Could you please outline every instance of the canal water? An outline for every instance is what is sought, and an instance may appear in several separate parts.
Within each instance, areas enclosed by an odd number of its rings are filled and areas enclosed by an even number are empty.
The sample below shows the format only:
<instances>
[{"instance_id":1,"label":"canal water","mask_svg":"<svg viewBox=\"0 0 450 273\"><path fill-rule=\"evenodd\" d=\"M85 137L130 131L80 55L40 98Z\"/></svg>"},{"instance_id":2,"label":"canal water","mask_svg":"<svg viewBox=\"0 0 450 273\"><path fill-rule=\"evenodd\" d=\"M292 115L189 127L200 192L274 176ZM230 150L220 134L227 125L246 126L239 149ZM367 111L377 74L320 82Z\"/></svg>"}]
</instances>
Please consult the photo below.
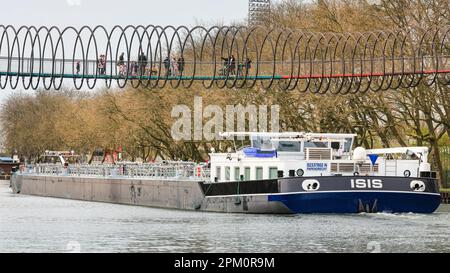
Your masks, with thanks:
<instances>
[{"instance_id":1,"label":"canal water","mask_svg":"<svg viewBox=\"0 0 450 273\"><path fill-rule=\"evenodd\" d=\"M193 212L60 199L11 194L9 186L3 183L0 187L0 252L290 252L450 252L450 205L441 205L436 213L427 215L419 214L388 214L384 213L345 215L252 215Z\"/></svg>"}]
</instances>

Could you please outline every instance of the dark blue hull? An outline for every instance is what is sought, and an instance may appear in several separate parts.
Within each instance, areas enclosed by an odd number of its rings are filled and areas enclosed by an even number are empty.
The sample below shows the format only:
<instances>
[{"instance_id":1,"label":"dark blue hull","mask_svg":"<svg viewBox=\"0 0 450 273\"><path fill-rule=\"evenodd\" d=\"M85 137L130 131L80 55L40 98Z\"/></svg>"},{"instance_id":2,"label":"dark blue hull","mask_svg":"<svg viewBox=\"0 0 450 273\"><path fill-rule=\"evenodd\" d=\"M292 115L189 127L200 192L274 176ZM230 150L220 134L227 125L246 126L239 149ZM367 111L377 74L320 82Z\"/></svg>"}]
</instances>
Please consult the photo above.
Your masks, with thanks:
<instances>
[{"instance_id":1,"label":"dark blue hull","mask_svg":"<svg viewBox=\"0 0 450 273\"><path fill-rule=\"evenodd\" d=\"M431 213L435 211L440 204L441 199L439 194L427 193L399 192L377 191L341 191L337 192L291 193L268 195L268 202L281 202L293 213L344 213L375 212L406 213L408 212L417 213Z\"/></svg>"}]
</instances>

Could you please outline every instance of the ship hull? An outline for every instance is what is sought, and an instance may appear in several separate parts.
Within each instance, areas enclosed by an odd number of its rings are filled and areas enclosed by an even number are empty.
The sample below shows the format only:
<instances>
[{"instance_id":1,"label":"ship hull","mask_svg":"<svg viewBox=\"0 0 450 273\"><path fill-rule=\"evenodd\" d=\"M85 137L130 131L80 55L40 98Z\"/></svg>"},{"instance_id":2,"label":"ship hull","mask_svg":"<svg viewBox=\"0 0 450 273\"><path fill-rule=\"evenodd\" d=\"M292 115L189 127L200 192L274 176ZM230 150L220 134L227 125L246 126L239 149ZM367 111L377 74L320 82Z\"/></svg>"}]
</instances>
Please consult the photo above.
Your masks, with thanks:
<instances>
[{"instance_id":1,"label":"ship hull","mask_svg":"<svg viewBox=\"0 0 450 273\"><path fill-rule=\"evenodd\" d=\"M262 213L266 214L303 213L338 213L383 212L401 213L405 212L422 213L433 213L440 204L440 196L438 187L435 179L427 178L381 177L355 176L302 177L284 178L270 180L217 183L208 183L191 180L176 181L168 180L155 180L140 178L106 177L102 178L63 176L50 176L23 174L15 174L12 178L12 188L15 193L51 197L154 207L175 209L233 213Z\"/></svg>"},{"instance_id":2,"label":"ship hull","mask_svg":"<svg viewBox=\"0 0 450 273\"><path fill-rule=\"evenodd\" d=\"M423 193L413 193L380 191L376 192L353 192L331 192L290 194L274 195L268 196L269 202L281 202L293 213L348 213L371 212L406 213L410 212L417 213L431 213L435 211L440 203L440 195Z\"/></svg>"}]
</instances>

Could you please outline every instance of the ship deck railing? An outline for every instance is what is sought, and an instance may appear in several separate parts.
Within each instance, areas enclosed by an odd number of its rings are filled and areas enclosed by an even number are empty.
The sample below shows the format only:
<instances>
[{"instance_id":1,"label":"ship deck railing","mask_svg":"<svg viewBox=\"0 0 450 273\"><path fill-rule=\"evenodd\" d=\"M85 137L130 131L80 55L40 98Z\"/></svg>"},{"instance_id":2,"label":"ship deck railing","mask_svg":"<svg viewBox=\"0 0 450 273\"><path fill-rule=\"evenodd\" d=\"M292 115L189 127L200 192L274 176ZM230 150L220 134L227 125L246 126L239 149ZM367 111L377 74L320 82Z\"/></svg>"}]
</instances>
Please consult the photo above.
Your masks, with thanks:
<instances>
[{"instance_id":1,"label":"ship deck railing","mask_svg":"<svg viewBox=\"0 0 450 273\"><path fill-rule=\"evenodd\" d=\"M28 165L20 171L20 174L25 175L59 176L72 177L87 177L110 178L124 178L166 180L187 180L204 181L208 179L210 173L208 169L195 163L180 162L178 163L170 162L172 163L148 163L138 164L134 163L120 164L100 164L96 165L80 164L76 164L65 166L58 164L38 164Z\"/></svg>"}]
</instances>

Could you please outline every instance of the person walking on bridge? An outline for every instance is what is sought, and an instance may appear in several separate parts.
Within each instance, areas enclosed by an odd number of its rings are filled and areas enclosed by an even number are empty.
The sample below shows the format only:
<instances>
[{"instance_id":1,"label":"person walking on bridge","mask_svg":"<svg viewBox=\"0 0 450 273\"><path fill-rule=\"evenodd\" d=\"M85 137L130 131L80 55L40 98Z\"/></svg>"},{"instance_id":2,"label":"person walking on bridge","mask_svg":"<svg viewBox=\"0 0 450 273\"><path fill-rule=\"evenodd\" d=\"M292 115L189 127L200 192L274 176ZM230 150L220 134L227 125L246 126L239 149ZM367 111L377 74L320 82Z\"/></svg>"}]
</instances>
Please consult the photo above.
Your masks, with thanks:
<instances>
[{"instance_id":1,"label":"person walking on bridge","mask_svg":"<svg viewBox=\"0 0 450 273\"><path fill-rule=\"evenodd\" d=\"M77 61L76 64L76 75L79 75L80 71L80 61Z\"/></svg>"},{"instance_id":2,"label":"person walking on bridge","mask_svg":"<svg viewBox=\"0 0 450 273\"><path fill-rule=\"evenodd\" d=\"M98 60L97 58L97 68L98 74L101 74L102 72L102 54Z\"/></svg>"},{"instance_id":3,"label":"person walking on bridge","mask_svg":"<svg viewBox=\"0 0 450 273\"><path fill-rule=\"evenodd\" d=\"M171 62L171 66L172 76L178 76L178 63L176 57L172 57Z\"/></svg>"},{"instance_id":4,"label":"person walking on bridge","mask_svg":"<svg viewBox=\"0 0 450 273\"><path fill-rule=\"evenodd\" d=\"M252 61L248 58L246 58L245 65L245 76L248 76L249 70L250 70Z\"/></svg>"},{"instance_id":5,"label":"person walking on bridge","mask_svg":"<svg viewBox=\"0 0 450 273\"><path fill-rule=\"evenodd\" d=\"M225 76L229 74L229 68L230 58L226 58L222 57L220 58L224 61L223 63L223 67L220 74L223 76Z\"/></svg>"},{"instance_id":6,"label":"person walking on bridge","mask_svg":"<svg viewBox=\"0 0 450 273\"><path fill-rule=\"evenodd\" d=\"M164 59L163 64L164 62L164 64L166 76L171 76L171 71L170 66L171 68L170 61L170 60L168 56Z\"/></svg>"},{"instance_id":7,"label":"person walking on bridge","mask_svg":"<svg viewBox=\"0 0 450 273\"><path fill-rule=\"evenodd\" d=\"M117 64L117 65L119 68L119 74L120 76L124 76L125 75L125 71L124 66L125 68L124 59L124 53L123 51L119 57L119 60Z\"/></svg>"},{"instance_id":8,"label":"person walking on bridge","mask_svg":"<svg viewBox=\"0 0 450 273\"><path fill-rule=\"evenodd\" d=\"M236 60L233 54L229 60L230 72L231 75L236 75Z\"/></svg>"},{"instance_id":9,"label":"person walking on bridge","mask_svg":"<svg viewBox=\"0 0 450 273\"><path fill-rule=\"evenodd\" d=\"M124 53L123 51L119 57L118 65L120 65L118 66L124 65Z\"/></svg>"},{"instance_id":10,"label":"person walking on bridge","mask_svg":"<svg viewBox=\"0 0 450 273\"><path fill-rule=\"evenodd\" d=\"M185 61L183 56L180 56L178 59L178 70L181 76L182 72L183 73L185 65Z\"/></svg>"},{"instance_id":11,"label":"person walking on bridge","mask_svg":"<svg viewBox=\"0 0 450 273\"><path fill-rule=\"evenodd\" d=\"M139 53L138 61L141 75L145 74L145 70L147 65L147 57L142 50L140 54Z\"/></svg>"},{"instance_id":12,"label":"person walking on bridge","mask_svg":"<svg viewBox=\"0 0 450 273\"><path fill-rule=\"evenodd\" d=\"M98 69L98 73L101 75L104 75L106 72L106 56L102 54L101 56L100 54L100 58L97 62Z\"/></svg>"}]
</instances>

